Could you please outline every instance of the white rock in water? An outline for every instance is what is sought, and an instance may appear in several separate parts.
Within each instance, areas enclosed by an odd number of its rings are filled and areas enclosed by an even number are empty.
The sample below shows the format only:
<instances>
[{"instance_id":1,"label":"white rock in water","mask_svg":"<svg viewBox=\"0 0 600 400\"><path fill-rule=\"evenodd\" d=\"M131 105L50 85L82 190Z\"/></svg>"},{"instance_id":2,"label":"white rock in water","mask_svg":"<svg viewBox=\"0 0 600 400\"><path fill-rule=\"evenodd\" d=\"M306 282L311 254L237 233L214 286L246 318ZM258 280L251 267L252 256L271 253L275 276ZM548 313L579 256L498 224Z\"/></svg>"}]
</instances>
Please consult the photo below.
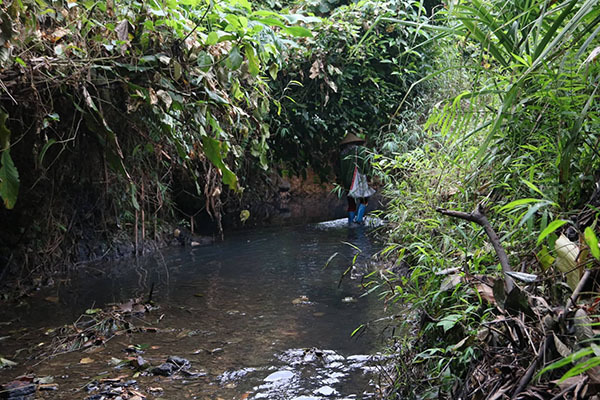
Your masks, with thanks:
<instances>
[{"instance_id":1,"label":"white rock in water","mask_svg":"<svg viewBox=\"0 0 600 400\"><path fill-rule=\"evenodd\" d=\"M272 382L282 380L287 380L291 379L294 375L293 371L283 370L282 371L278 371L271 374L264 379L264 381L268 382Z\"/></svg>"},{"instance_id":2,"label":"white rock in water","mask_svg":"<svg viewBox=\"0 0 600 400\"><path fill-rule=\"evenodd\" d=\"M330 386L323 386L315 391L314 393L326 396L330 396L338 392Z\"/></svg>"}]
</instances>

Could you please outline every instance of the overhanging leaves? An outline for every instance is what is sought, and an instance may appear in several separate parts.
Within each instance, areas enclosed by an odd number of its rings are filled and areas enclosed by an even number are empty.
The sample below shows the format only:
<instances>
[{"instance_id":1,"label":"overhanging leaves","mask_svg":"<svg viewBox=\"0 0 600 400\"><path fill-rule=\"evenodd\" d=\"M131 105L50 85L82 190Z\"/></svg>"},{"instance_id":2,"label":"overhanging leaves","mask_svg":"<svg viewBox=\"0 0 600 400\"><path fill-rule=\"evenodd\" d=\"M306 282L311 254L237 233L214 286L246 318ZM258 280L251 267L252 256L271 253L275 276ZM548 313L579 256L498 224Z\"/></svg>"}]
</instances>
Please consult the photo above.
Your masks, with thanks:
<instances>
[{"instance_id":1,"label":"overhanging leaves","mask_svg":"<svg viewBox=\"0 0 600 400\"><path fill-rule=\"evenodd\" d=\"M8 149L3 151L0 161L0 196L2 199L6 208L11 209L15 206L17 199L19 188L19 175L17 170L10 155L10 151Z\"/></svg>"},{"instance_id":2,"label":"overhanging leaves","mask_svg":"<svg viewBox=\"0 0 600 400\"><path fill-rule=\"evenodd\" d=\"M236 176L223 161L222 146L221 142L205 135L202 139L203 146L205 154L210 161L223 173L223 182L229 186L232 189L237 191L239 189L238 184L238 180Z\"/></svg>"}]
</instances>

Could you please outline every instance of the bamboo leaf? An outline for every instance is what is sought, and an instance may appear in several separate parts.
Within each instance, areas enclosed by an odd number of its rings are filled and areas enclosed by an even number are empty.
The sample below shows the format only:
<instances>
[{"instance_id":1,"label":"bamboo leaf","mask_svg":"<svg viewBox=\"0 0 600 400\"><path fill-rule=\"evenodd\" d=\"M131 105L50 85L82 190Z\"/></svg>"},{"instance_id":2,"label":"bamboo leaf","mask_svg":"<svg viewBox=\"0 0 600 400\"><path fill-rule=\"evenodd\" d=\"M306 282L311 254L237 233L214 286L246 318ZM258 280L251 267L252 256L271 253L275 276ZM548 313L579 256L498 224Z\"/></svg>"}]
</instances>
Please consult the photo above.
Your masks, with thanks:
<instances>
[{"instance_id":1,"label":"bamboo leaf","mask_svg":"<svg viewBox=\"0 0 600 400\"><path fill-rule=\"evenodd\" d=\"M556 220L552 222L539 234L537 241L537 245L541 244L544 239L549 235L568 222L569 221L561 220Z\"/></svg>"},{"instance_id":2,"label":"bamboo leaf","mask_svg":"<svg viewBox=\"0 0 600 400\"><path fill-rule=\"evenodd\" d=\"M565 366L582 358L593 354L593 349L589 347L586 347L574 353L569 356L555 362L549 365L540 371L537 375L538 378L545 373L549 371L564 367Z\"/></svg>"},{"instance_id":3,"label":"bamboo leaf","mask_svg":"<svg viewBox=\"0 0 600 400\"><path fill-rule=\"evenodd\" d=\"M38 161L41 166L43 164L43 160L46 153L50 146L52 146L57 141L54 139L49 139L47 143L45 143L40 153Z\"/></svg>"},{"instance_id":4,"label":"bamboo leaf","mask_svg":"<svg viewBox=\"0 0 600 400\"><path fill-rule=\"evenodd\" d=\"M511 202L500 208L500 212L508 210L511 210L519 206L532 203L538 202L541 200L534 198L526 198L522 199L519 199Z\"/></svg>"}]
</instances>

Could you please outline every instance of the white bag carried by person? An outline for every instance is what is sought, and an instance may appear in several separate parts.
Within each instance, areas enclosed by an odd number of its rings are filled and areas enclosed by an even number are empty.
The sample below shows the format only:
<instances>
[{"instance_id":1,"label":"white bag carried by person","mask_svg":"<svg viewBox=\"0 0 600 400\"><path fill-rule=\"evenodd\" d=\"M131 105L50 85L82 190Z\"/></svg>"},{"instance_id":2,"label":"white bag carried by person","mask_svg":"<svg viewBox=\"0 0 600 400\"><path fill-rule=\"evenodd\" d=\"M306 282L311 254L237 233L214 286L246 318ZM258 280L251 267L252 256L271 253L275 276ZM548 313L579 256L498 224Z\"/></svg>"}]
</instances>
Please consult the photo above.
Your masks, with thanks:
<instances>
[{"instance_id":1,"label":"white bag carried by person","mask_svg":"<svg viewBox=\"0 0 600 400\"><path fill-rule=\"evenodd\" d=\"M355 167L351 186L349 190L348 196L354 198L367 198L373 195L376 191L368 186L367 180L366 176L358 171L358 167Z\"/></svg>"}]
</instances>

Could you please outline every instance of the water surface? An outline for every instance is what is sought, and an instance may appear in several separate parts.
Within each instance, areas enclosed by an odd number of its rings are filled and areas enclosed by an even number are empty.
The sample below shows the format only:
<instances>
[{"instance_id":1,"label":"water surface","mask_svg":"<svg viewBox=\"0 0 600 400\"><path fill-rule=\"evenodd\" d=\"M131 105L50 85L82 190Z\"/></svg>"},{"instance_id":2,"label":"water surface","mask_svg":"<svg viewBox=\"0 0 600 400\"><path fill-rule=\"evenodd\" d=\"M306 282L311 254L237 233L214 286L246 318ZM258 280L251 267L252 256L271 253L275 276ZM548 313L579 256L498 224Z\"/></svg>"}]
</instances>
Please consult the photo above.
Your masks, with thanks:
<instances>
[{"instance_id":1,"label":"water surface","mask_svg":"<svg viewBox=\"0 0 600 400\"><path fill-rule=\"evenodd\" d=\"M361 297L360 279L350 280L350 274L340 281L343 272L354 263L363 267L375 249L363 227L348 227L343 219L319 224L291 227L281 227L231 233L224 242L202 247L169 249L145 258L83 269L68 282L58 282L51 291L39 295L51 301L31 300L12 310L0 310L0 320L12 323L0 327L0 336L11 336L0 344L0 357L14 357L20 363L16 369L0 371L0 382L10 380L19 373L32 372L37 376L53 376L60 389L56 392L42 394L48 398L88 398L101 392L82 389L97 375L111 377L128 374L136 380L136 388L150 398L245 399L363 399L375 397L378 361L376 353L380 346L376 331L369 331L357 338L350 335L360 325L377 317L381 304L373 296ZM158 328L158 332L132 333L113 338L99 351L88 356L79 352L56 356L31 368L33 361L23 359L28 352L13 353L26 337L32 341L50 327L71 322L87 309L122 303L132 298L149 296L152 287L152 300L159 305L158 309L139 317L139 323ZM199 376L181 377L133 376L134 371L116 370L109 360L126 358L125 347L138 344L144 348L140 356L153 365L161 364L170 354L188 359ZM17 341L16 329L26 325L29 331ZM82 357L91 358L93 362L80 364ZM150 392L149 387L160 387L161 391Z\"/></svg>"}]
</instances>

